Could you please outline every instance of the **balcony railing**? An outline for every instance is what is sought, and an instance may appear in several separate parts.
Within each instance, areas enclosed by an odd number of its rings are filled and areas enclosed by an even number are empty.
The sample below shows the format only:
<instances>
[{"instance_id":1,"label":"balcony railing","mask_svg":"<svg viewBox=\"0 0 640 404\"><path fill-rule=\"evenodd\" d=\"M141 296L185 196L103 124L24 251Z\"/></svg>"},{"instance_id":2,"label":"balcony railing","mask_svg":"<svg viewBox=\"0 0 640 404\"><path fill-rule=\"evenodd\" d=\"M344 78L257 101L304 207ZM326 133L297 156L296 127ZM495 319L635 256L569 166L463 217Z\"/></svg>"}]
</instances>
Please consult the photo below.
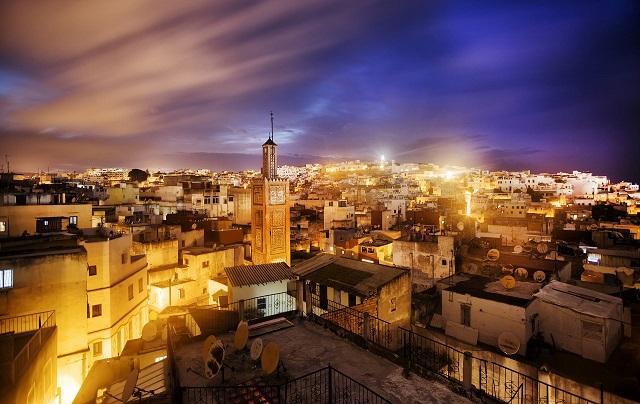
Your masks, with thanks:
<instances>
[{"instance_id":1,"label":"balcony railing","mask_svg":"<svg viewBox=\"0 0 640 404\"><path fill-rule=\"evenodd\" d=\"M22 316L0 319L0 334L20 334L35 331L33 335L12 361L4 363L0 365L0 386L9 385L15 383L22 375L29 365L37 356L41 349L55 329L56 324L55 319L55 311L49 311L45 312L37 313Z\"/></svg>"}]
</instances>

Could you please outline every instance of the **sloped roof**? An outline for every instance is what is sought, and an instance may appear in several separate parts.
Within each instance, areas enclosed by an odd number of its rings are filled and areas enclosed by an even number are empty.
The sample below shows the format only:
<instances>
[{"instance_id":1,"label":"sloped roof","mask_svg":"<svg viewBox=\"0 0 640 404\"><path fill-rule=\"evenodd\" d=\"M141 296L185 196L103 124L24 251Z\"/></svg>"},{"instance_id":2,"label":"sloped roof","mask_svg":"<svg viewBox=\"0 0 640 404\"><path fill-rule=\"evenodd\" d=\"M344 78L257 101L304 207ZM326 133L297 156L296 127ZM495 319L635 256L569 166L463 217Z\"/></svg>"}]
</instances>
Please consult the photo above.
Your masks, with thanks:
<instances>
[{"instance_id":1,"label":"sloped roof","mask_svg":"<svg viewBox=\"0 0 640 404\"><path fill-rule=\"evenodd\" d=\"M584 288L557 281L552 281L538 292L534 296L542 301L572 310L581 313L601 318L619 318L618 307L621 314L622 310L622 300L618 298Z\"/></svg>"},{"instance_id":2,"label":"sloped roof","mask_svg":"<svg viewBox=\"0 0 640 404\"><path fill-rule=\"evenodd\" d=\"M374 294L381 287L406 273L403 269L349 259L327 254L320 254L315 257L294 266L292 272L304 279L362 297L368 297Z\"/></svg>"},{"instance_id":3,"label":"sloped roof","mask_svg":"<svg viewBox=\"0 0 640 404\"><path fill-rule=\"evenodd\" d=\"M245 265L225 268L225 272L230 284L235 287L264 284L279 281L292 279L293 275L291 270L285 262L254 265Z\"/></svg>"}]
</instances>

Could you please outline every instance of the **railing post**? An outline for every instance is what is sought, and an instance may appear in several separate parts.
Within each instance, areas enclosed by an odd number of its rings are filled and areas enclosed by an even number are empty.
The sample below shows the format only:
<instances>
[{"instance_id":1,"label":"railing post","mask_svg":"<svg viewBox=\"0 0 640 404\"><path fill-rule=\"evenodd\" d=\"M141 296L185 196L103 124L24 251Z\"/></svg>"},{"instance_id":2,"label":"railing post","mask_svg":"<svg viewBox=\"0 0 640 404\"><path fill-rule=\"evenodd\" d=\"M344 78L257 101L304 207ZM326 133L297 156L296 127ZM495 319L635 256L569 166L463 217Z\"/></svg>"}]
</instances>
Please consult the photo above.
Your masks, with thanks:
<instances>
[{"instance_id":1,"label":"railing post","mask_svg":"<svg viewBox=\"0 0 640 404\"><path fill-rule=\"evenodd\" d=\"M303 314L304 306L304 292L305 282L303 281L298 280L297 282L296 280L296 311L301 315Z\"/></svg>"},{"instance_id":2,"label":"railing post","mask_svg":"<svg viewBox=\"0 0 640 404\"><path fill-rule=\"evenodd\" d=\"M328 403L333 403L333 399L332 394L333 394L332 383L332 374L333 374L331 365L329 363L328 368Z\"/></svg>"},{"instance_id":3,"label":"railing post","mask_svg":"<svg viewBox=\"0 0 640 404\"><path fill-rule=\"evenodd\" d=\"M464 351L463 374L463 385L465 389L470 390L472 383L472 354L468 351Z\"/></svg>"},{"instance_id":4,"label":"railing post","mask_svg":"<svg viewBox=\"0 0 640 404\"><path fill-rule=\"evenodd\" d=\"M238 301L238 306L239 320L243 320L245 318L244 314L245 310L245 301L246 300L242 299Z\"/></svg>"},{"instance_id":5,"label":"railing post","mask_svg":"<svg viewBox=\"0 0 640 404\"><path fill-rule=\"evenodd\" d=\"M305 282L304 285L304 291L306 298L306 311L307 317L309 317L310 318L313 313L313 300L310 287L310 284L309 284Z\"/></svg>"},{"instance_id":6,"label":"railing post","mask_svg":"<svg viewBox=\"0 0 640 404\"><path fill-rule=\"evenodd\" d=\"M370 317L369 313L364 311L363 316L363 324L364 330L363 334L365 339L366 344L367 343L371 340Z\"/></svg>"}]
</instances>

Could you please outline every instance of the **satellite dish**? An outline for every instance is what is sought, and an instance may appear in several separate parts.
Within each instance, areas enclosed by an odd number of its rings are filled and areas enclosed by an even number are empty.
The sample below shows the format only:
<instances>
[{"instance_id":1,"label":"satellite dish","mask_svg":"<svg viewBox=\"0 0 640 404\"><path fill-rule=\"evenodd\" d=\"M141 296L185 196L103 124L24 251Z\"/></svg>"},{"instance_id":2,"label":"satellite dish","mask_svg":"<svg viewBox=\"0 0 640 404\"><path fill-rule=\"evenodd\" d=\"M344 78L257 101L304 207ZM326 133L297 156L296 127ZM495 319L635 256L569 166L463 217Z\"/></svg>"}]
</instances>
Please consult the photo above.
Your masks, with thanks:
<instances>
[{"instance_id":1,"label":"satellite dish","mask_svg":"<svg viewBox=\"0 0 640 404\"><path fill-rule=\"evenodd\" d=\"M591 224L588 228L589 230L594 231L598 229L598 226L595 224Z\"/></svg>"},{"instance_id":2,"label":"satellite dish","mask_svg":"<svg viewBox=\"0 0 640 404\"><path fill-rule=\"evenodd\" d=\"M508 331L501 334L498 339L498 344L501 350L507 355L512 355L519 351L520 345L520 341L517 336L513 333Z\"/></svg>"},{"instance_id":3,"label":"satellite dish","mask_svg":"<svg viewBox=\"0 0 640 404\"><path fill-rule=\"evenodd\" d=\"M141 336L143 340L148 342L152 341L156 338L157 334L157 327L155 323L156 322L149 322L143 327L142 331Z\"/></svg>"},{"instance_id":4,"label":"satellite dish","mask_svg":"<svg viewBox=\"0 0 640 404\"><path fill-rule=\"evenodd\" d=\"M202 354L203 362L206 362L207 356L212 346L216 341L217 340L215 336L211 335L206 338L206 339L203 344L202 350Z\"/></svg>"},{"instance_id":5,"label":"satellite dish","mask_svg":"<svg viewBox=\"0 0 640 404\"><path fill-rule=\"evenodd\" d=\"M536 271L533 275L534 280L535 280L538 282L542 282L545 280L546 276L544 272L542 271Z\"/></svg>"},{"instance_id":6,"label":"satellite dish","mask_svg":"<svg viewBox=\"0 0 640 404\"><path fill-rule=\"evenodd\" d=\"M191 226L191 227L194 231L197 227L197 224L195 223L194 222Z\"/></svg>"},{"instance_id":7,"label":"satellite dish","mask_svg":"<svg viewBox=\"0 0 640 404\"><path fill-rule=\"evenodd\" d=\"M477 273L477 269L478 269L477 265L474 263L469 263L467 272L471 274L473 274Z\"/></svg>"},{"instance_id":8,"label":"satellite dish","mask_svg":"<svg viewBox=\"0 0 640 404\"><path fill-rule=\"evenodd\" d=\"M519 254L523 252L523 247L520 245L515 245L514 248L514 253Z\"/></svg>"},{"instance_id":9,"label":"satellite dish","mask_svg":"<svg viewBox=\"0 0 640 404\"><path fill-rule=\"evenodd\" d=\"M456 226L459 231L463 231L464 229L464 223L462 222L458 222Z\"/></svg>"},{"instance_id":10,"label":"satellite dish","mask_svg":"<svg viewBox=\"0 0 640 404\"><path fill-rule=\"evenodd\" d=\"M548 250L548 245L545 243L541 243L536 246L538 253L545 254Z\"/></svg>"},{"instance_id":11,"label":"satellite dish","mask_svg":"<svg viewBox=\"0 0 640 404\"><path fill-rule=\"evenodd\" d=\"M520 267L515 269L515 275L523 279L527 278L528 276L528 271L524 268Z\"/></svg>"},{"instance_id":12,"label":"satellite dish","mask_svg":"<svg viewBox=\"0 0 640 404\"><path fill-rule=\"evenodd\" d=\"M512 289L516 284L516 280L513 276L509 275L507 275L502 278L501 282L505 289Z\"/></svg>"},{"instance_id":13,"label":"satellite dish","mask_svg":"<svg viewBox=\"0 0 640 404\"><path fill-rule=\"evenodd\" d=\"M500 253L499 250L495 249L490 249L487 253L487 259L489 259L491 261L495 261L500 257Z\"/></svg>"},{"instance_id":14,"label":"satellite dish","mask_svg":"<svg viewBox=\"0 0 640 404\"><path fill-rule=\"evenodd\" d=\"M223 363L225 354L225 350L221 340L216 340L212 345L208 352L204 365L205 376L210 379L214 377L222 368Z\"/></svg>"},{"instance_id":15,"label":"satellite dish","mask_svg":"<svg viewBox=\"0 0 640 404\"><path fill-rule=\"evenodd\" d=\"M279 362L279 356L280 354L278 345L274 342L270 342L264 349L261 356L261 365L263 370L266 374L270 374L276 369Z\"/></svg>"},{"instance_id":16,"label":"satellite dish","mask_svg":"<svg viewBox=\"0 0 640 404\"><path fill-rule=\"evenodd\" d=\"M257 360L260 356L262 352L263 348L263 342L261 338L256 338L253 342L250 349L250 356L252 360Z\"/></svg>"},{"instance_id":17,"label":"satellite dish","mask_svg":"<svg viewBox=\"0 0 640 404\"><path fill-rule=\"evenodd\" d=\"M133 393L138 379L139 369L136 368L129 374L127 378L124 386L122 392L121 401L126 403Z\"/></svg>"},{"instance_id":18,"label":"satellite dish","mask_svg":"<svg viewBox=\"0 0 640 404\"><path fill-rule=\"evenodd\" d=\"M532 250L532 246L530 245L526 245L523 247L523 251L527 253L531 252Z\"/></svg>"},{"instance_id":19,"label":"satellite dish","mask_svg":"<svg viewBox=\"0 0 640 404\"><path fill-rule=\"evenodd\" d=\"M235 348L239 350L244 348L247 342L249 334L248 325L246 324L240 324L235 334L234 339L234 344Z\"/></svg>"},{"instance_id":20,"label":"satellite dish","mask_svg":"<svg viewBox=\"0 0 640 404\"><path fill-rule=\"evenodd\" d=\"M502 272L507 275L509 275L513 274L514 270L514 268L512 264L507 264L502 267Z\"/></svg>"}]
</instances>

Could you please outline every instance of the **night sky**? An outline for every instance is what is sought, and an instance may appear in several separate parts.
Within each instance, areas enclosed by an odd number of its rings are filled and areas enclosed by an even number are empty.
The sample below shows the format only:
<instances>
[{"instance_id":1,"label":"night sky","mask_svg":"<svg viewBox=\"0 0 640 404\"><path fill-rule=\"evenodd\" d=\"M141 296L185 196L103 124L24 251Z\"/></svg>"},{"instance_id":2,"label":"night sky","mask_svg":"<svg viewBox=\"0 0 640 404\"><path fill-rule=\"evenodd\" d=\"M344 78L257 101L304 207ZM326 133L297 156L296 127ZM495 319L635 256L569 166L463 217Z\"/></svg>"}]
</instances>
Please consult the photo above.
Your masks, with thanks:
<instances>
[{"instance_id":1,"label":"night sky","mask_svg":"<svg viewBox=\"0 0 640 404\"><path fill-rule=\"evenodd\" d=\"M269 113L273 111L280 164L379 159L457 165L494 170L529 170L533 172L588 171L617 180L640 182L640 2L635 0L583 1L404 1L346 0L87 1L4 0L0 6L0 159L6 171L6 153L13 171L58 170L81 171L88 167L120 167L165 170L183 168L237 171L260 167L260 150L270 131Z\"/></svg>"}]
</instances>

